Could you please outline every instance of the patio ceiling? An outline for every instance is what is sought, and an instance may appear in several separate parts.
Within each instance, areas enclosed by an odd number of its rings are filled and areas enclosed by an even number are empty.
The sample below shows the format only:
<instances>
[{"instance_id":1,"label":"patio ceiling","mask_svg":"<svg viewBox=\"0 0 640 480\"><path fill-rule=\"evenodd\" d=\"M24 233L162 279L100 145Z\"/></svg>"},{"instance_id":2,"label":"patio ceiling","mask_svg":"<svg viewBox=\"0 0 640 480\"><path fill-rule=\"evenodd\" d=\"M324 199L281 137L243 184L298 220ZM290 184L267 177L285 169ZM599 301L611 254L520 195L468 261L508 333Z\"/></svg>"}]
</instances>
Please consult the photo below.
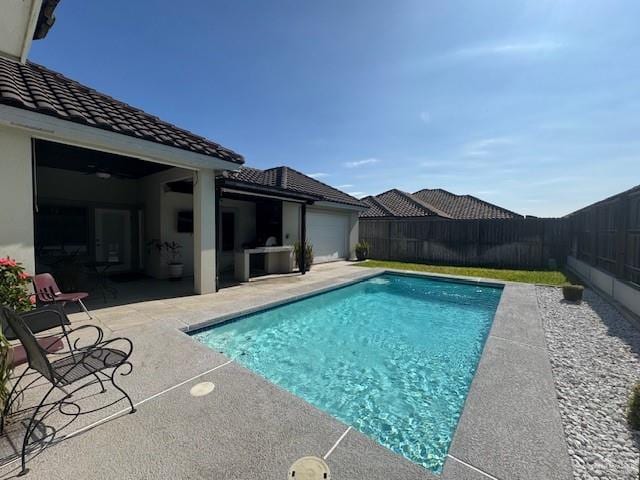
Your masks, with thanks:
<instances>
[{"instance_id":1,"label":"patio ceiling","mask_svg":"<svg viewBox=\"0 0 640 480\"><path fill-rule=\"evenodd\" d=\"M88 174L93 174L101 172L107 173L117 178L137 179L172 168L171 166L146 161L131 157L123 156L95 150L88 149L70 145L41 140L35 140L35 155L37 166L54 168L75 171Z\"/></svg>"}]
</instances>

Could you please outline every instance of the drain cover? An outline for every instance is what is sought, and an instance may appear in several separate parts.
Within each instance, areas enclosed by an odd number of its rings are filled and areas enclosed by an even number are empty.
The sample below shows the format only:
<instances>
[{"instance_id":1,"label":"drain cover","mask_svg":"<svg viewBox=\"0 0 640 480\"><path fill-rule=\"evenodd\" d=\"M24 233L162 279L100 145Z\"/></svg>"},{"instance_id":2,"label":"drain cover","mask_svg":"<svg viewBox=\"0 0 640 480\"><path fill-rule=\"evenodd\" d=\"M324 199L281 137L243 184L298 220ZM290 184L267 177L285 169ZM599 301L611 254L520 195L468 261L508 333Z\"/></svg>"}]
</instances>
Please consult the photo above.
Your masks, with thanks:
<instances>
[{"instance_id":1,"label":"drain cover","mask_svg":"<svg viewBox=\"0 0 640 480\"><path fill-rule=\"evenodd\" d=\"M329 480L331 477L328 465L327 465L323 459L313 456L308 456L296 460L290 468L288 474L288 479L303 480Z\"/></svg>"},{"instance_id":2,"label":"drain cover","mask_svg":"<svg viewBox=\"0 0 640 480\"><path fill-rule=\"evenodd\" d=\"M202 382L193 386L190 390L190 394L195 397L198 397L206 395L210 393L214 390L215 386L212 382Z\"/></svg>"}]
</instances>

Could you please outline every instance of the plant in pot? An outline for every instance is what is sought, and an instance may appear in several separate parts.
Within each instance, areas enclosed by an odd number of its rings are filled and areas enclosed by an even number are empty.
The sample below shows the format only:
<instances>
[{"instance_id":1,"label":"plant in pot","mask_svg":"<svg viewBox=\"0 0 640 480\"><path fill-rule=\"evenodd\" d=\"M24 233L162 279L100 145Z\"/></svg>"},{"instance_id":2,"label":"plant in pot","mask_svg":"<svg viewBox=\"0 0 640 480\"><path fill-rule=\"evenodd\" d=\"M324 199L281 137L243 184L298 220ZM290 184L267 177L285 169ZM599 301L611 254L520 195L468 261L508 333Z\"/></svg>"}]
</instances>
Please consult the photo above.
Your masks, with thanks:
<instances>
[{"instance_id":1,"label":"plant in pot","mask_svg":"<svg viewBox=\"0 0 640 480\"><path fill-rule=\"evenodd\" d=\"M0 300L1 304L10 308L17 312L25 312L31 310L35 301L35 297L30 293L29 288L31 284L31 279L30 275L26 273L22 264L8 257L0 258ZM0 328L0 409L3 409L9 393L9 381L13 367L12 358L12 349Z\"/></svg>"},{"instance_id":2,"label":"plant in pot","mask_svg":"<svg viewBox=\"0 0 640 480\"><path fill-rule=\"evenodd\" d=\"M361 241L356 244L355 248L355 252L357 260L360 261L366 260L369 256L369 246L368 242L365 241Z\"/></svg>"},{"instance_id":3,"label":"plant in pot","mask_svg":"<svg viewBox=\"0 0 640 480\"><path fill-rule=\"evenodd\" d=\"M162 242L157 239L152 239L148 244L149 246L154 247L158 250L160 256L166 258L168 267L169 277L172 280L178 280L182 278L184 270L184 264L180 261L182 245L174 241L170 242Z\"/></svg>"},{"instance_id":4,"label":"plant in pot","mask_svg":"<svg viewBox=\"0 0 640 480\"><path fill-rule=\"evenodd\" d=\"M313 246L307 242L304 242L304 246L299 242L295 242L294 247L294 254L296 262L297 267L301 270L301 273L304 273L300 267L303 253L304 257L305 272L310 270L311 266L313 262Z\"/></svg>"},{"instance_id":5,"label":"plant in pot","mask_svg":"<svg viewBox=\"0 0 640 480\"><path fill-rule=\"evenodd\" d=\"M566 301L577 303L581 301L583 296L584 288L582 285L565 284L562 287L563 296Z\"/></svg>"}]
</instances>

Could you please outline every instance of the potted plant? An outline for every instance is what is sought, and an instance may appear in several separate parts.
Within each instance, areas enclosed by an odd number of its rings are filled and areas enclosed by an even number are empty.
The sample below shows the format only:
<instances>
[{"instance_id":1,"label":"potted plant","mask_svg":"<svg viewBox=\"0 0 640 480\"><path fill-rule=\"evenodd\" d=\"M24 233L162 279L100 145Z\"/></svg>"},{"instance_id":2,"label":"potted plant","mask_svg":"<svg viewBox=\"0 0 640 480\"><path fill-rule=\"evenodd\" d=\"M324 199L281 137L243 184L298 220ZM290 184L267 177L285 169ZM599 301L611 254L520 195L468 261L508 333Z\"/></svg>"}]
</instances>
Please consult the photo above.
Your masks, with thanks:
<instances>
[{"instance_id":1,"label":"potted plant","mask_svg":"<svg viewBox=\"0 0 640 480\"><path fill-rule=\"evenodd\" d=\"M300 267L303 253L304 253L304 258L305 272L310 270L311 266L313 262L313 246L307 242L304 242L304 246L299 242L295 242L294 247L294 253L296 264L301 271L301 273L304 273Z\"/></svg>"},{"instance_id":2,"label":"potted plant","mask_svg":"<svg viewBox=\"0 0 640 480\"><path fill-rule=\"evenodd\" d=\"M355 247L355 251L356 257L358 261L362 261L367 259L369 255L369 246L368 242L364 241L361 241L357 243Z\"/></svg>"},{"instance_id":3,"label":"potted plant","mask_svg":"<svg viewBox=\"0 0 640 480\"><path fill-rule=\"evenodd\" d=\"M584 287L580 285L567 284L562 286L563 296L566 301L578 303L582 300L583 295Z\"/></svg>"},{"instance_id":4,"label":"potted plant","mask_svg":"<svg viewBox=\"0 0 640 480\"><path fill-rule=\"evenodd\" d=\"M161 257L166 256L170 280L178 280L182 278L184 270L184 264L180 261L182 245L174 241L170 242L162 242L157 239L153 239L147 244L157 249Z\"/></svg>"},{"instance_id":5,"label":"potted plant","mask_svg":"<svg viewBox=\"0 0 640 480\"><path fill-rule=\"evenodd\" d=\"M35 297L30 294L29 288L31 284L31 278L22 265L9 257L0 258L0 303L18 312L23 312L31 310L35 301ZM0 409L3 409L9 393L9 381L13 367L12 360L12 350L2 331L0 329Z\"/></svg>"}]
</instances>

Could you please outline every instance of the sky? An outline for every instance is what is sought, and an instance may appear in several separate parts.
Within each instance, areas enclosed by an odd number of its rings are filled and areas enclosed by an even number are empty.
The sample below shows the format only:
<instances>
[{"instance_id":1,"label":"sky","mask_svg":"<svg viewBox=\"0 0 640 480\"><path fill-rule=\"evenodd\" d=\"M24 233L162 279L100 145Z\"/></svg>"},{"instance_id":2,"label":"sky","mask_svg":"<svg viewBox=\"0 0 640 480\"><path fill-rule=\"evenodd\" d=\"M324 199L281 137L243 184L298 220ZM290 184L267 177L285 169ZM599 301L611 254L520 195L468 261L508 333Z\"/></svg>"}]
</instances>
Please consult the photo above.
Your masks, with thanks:
<instances>
[{"instance_id":1,"label":"sky","mask_svg":"<svg viewBox=\"0 0 640 480\"><path fill-rule=\"evenodd\" d=\"M243 154L249 167L264 168L287 165L359 197L396 188L411 192L424 188L443 188L459 194L471 194L523 214L557 217L640 183L640 3L636 0L324 0L220 1L214 0L94 1L62 0L56 11L56 23L45 40L35 41L29 59Z\"/></svg>"}]
</instances>

